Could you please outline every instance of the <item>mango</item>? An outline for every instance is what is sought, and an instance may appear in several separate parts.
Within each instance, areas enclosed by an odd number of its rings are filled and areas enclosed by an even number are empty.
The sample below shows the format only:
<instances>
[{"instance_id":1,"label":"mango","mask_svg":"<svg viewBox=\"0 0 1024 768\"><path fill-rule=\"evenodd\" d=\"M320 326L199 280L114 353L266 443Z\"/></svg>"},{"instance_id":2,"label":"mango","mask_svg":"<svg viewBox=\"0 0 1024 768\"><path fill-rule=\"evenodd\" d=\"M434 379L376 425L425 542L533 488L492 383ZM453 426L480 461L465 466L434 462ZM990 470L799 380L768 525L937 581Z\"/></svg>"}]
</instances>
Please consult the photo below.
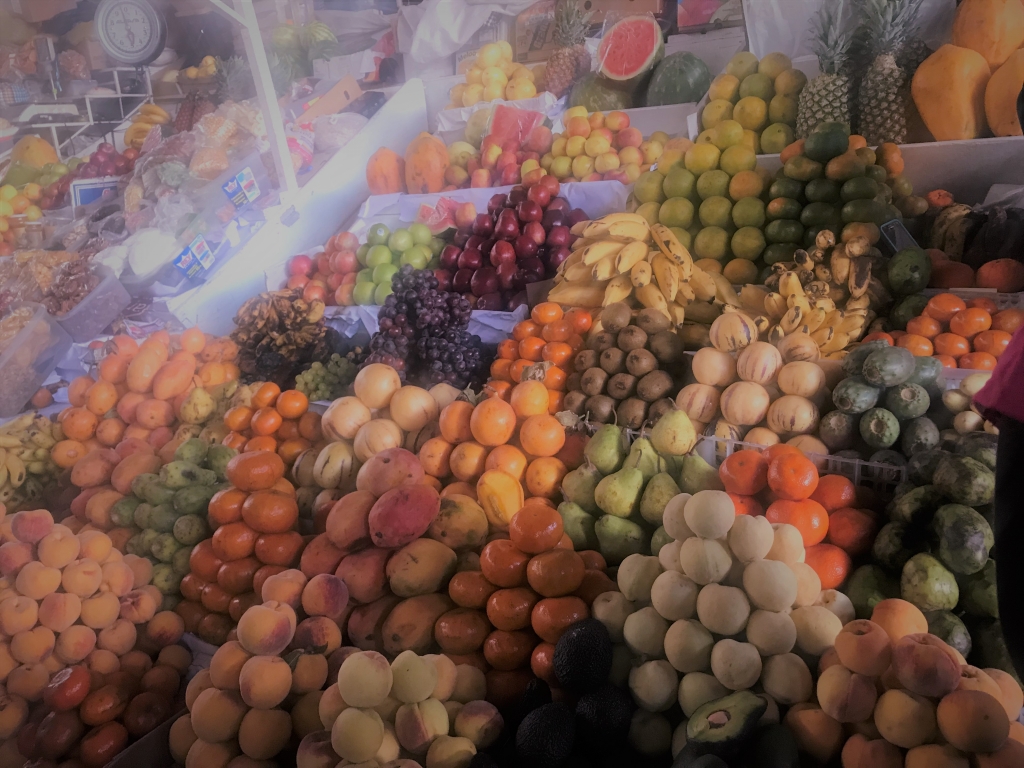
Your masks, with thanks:
<instances>
[{"instance_id":1,"label":"mango","mask_svg":"<svg viewBox=\"0 0 1024 768\"><path fill-rule=\"evenodd\" d=\"M432 539L418 539L399 550L388 560L386 571L390 587L393 593L402 597L409 597L432 593L446 588L447 583L455 572L457 560L457 554L446 545Z\"/></svg>"},{"instance_id":2,"label":"mango","mask_svg":"<svg viewBox=\"0 0 1024 768\"><path fill-rule=\"evenodd\" d=\"M469 549L479 549L485 543L488 532L488 523L486 515L482 507L470 497L458 494L454 494L441 499L438 515L430 525L427 531L429 538L441 543L454 550Z\"/></svg>"},{"instance_id":3,"label":"mango","mask_svg":"<svg viewBox=\"0 0 1024 768\"><path fill-rule=\"evenodd\" d=\"M370 511L368 519L371 539L375 545L385 548L401 547L423 536L439 512L440 506L440 496L434 488L424 485L410 485L396 488L388 491L378 499Z\"/></svg>"},{"instance_id":4,"label":"mango","mask_svg":"<svg viewBox=\"0 0 1024 768\"><path fill-rule=\"evenodd\" d=\"M434 644L434 624L440 616L454 607L454 603L446 595L436 594L428 594L410 598L399 603L389 614L382 626L383 651L389 655L395 655L410 649L418 654L426 654Z\"/></svg>"}]
</instances>

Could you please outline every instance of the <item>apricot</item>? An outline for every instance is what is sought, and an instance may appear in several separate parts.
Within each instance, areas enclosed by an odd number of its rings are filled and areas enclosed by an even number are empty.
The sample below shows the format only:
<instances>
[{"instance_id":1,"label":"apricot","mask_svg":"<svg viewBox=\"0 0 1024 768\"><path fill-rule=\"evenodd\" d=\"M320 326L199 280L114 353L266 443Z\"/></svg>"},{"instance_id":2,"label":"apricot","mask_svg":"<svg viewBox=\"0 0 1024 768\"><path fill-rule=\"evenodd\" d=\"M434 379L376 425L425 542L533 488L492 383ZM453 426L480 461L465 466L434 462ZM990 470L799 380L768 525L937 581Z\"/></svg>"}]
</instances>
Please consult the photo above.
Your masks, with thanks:
<instances>
[{"instance_id":1,"label":"apricot","mask_svg":"<svg viewBox=\"0 0 1024 768\"><path fill-rule=\"evenodd\" d=\"M111 674L120 670L120 658L111 652L101 649L95 649L88 654L86 660L86 664L91 673L103 675Z\"/></svg>"},{"instance_id":2,"label":"apricot","mask_svg":"<svg viewBox=\"0 0 1024 768\"><path fill-rule=\"evenodd\" d=\"M19 596L6 598L0 605L0 631L7 636L12 636L19 632L30 629L36 625L38 618L39 604L29 597Z\"/></svg>"},{"instance_id":3,"label":"apricot","mask_svg":"<svg viewBox=\"0 0 1024 768\"><path fill-rule=\"evenodd\" d=\"M31 703L41 699L43 691L49 680L50 674L46 667L41 664L23 664L12 671L7 677L6 686L8 694L18 695Z\"/></svg>"},{"instance_id":4,"label":"apricot","mask_svg":"<svg viewBox=\"0 0 1024 768\"><path fill-rule=\"evenodd\" d=\"M935 704L924 697L899 689L885 691L879 698L874 713L874 723L885 740L903 748L908 749L933 741L937 732Z\"/></svg>"},{"instance_id":5,"label":"apricot","mask_svg":"<svg viewBox=\"0 0 1024 768\"><path fill-rule=\"evenodd\" d=\"M292 675L291 693L302 694L312 691L319 691L327 680L328 668L326 657L319 653L305 653L296 660Z\"/></svg>"},{"instance_id":6,"label":"apricot","mask_svg":"<svg viewBox=\"0 0 1024 768\"><path fill-rule=\"evenodd\" d=\"M185 701L186 707L191 713L195 701L204 690L214 687L211 678L210 673L208 669L202 669L189 681L185 691Z\"/></svg>"},{"instance_id":7,"label":"apricot","mask_svg":"<svg viewBox=\"0 0 1024 768\"><path fill-rule=\"evenodd\" d=\"M292 720L288 713L278 709L263 710L251 709L246 713L241 722L238 733L239 746L245 755L256 760L269 760L279 753L288 743L292 732Z\"/></svg>"},{"instance_id":8,"label":"apricot","mask_svg":"<svg viewBox=\"0 0 1024 768\"><path fill-rule=\"evenodd\" d=\"M186 674L192 662L192 657L188 649L181 645L174 644L162 648L157 659L157 663L169 666L176 670L181 675Z\"/></svg>"},{"instance_id":9,"label":"apricot","mask_svg":"<svg viewBox=\"0 0 1024 768\"><path fill-rule=\"evenodd\" d=\"M64 525L55 525L51 531L38 542L37 549L37 556L40 562L49 567L61 569L74 560L78 558L81 545L76 535Z\"/></svg>"},{"instance_id":10,"label":"apricot","mask_svg":"<svg viewBox=\"0 0 1024 768\"><path fill-rule=\"evenodd\" d=\"M121 607L117 597L109 593L100 593L82 600L81 615L81 620L84 625L98 630L111 625L119 616Z\"/></svg>"},{"instance_id":11,"label":"apricot","mask_svg":"<svg viewBox=\"0 0 1024 768\"><path fill-rule=\"evenodd\" d=\"M23 664L39 664L49 657L54 650L56 638L52 630L44 626L38 626L33 629L21 631L12 637L10 643L10 651L15 660Z\"/></svg>"},{"instance_id":12,"label":"apricot","mask_svg":"<svg viewBox=\"0 0 1024 768\"><path fill-rule=\"evenodd\" d=\"M955 687L959 690L978 690L989 694L1001 702L1002 698L1002 689L984 670L968 665L960 667L958 685Z\"/></svg>"},{"instance_id":13,"label":"apricot","mask_svg":"<svg viewBox=\"0 0 1024 768\"><path fill-rule=\"evenodd\" d=\"M191 709L194 729L199 738L212 743L227 741L237 735L242 720L248 708L237 691L226 691L211 687L201 692L194 701Z\"/></svg>"},{"instance_id":14,"label":"apricot","mask_svg":"<svg viewBox=\"0 0 1024 768\"><path fill-rule=\"evenodd\" d=\"M299 740L309 733L320 730L321 726L319 715L319 703L324 691L316 690L301 695L291 709L292 731Z\"/></svg>"},{"instance_id":15,"label":"apricot","mask_svg":"<svg viewBox=\"0 0 1024 768\"><path fill-rule=\"evenodd\" d=\"M1002 694L1000 698L1011 722L1015 721L1024 707L1024 692L1021 687L1013 677L1003 670L994 668L987 668L983 670L998 686Z\"/></svg>"},{"instance_id":16,"label":"apricot","mask_svg":"<svg viewBox=\"0 0 1024 768\"><path fill-rule=\"evenodd\" d=\"M141 691L154 693L169 700L174 698L180 685L181 677L175 669L166 665L156 664L143 675L140 682Z\"/></svg>"},{"instance_id":17,"label":"apricot","mask_svg":"<svg viewBox=\"0 0 1024 768\"><path fill-rule=\"evenodd\" d=\"M870 717L873 711L877 696L873 680L867 676L853 672L839 664L829 667L819 678L817 684L817 696L819 704L824 712L841 723L862 721Z\"/></svg>"},{"instance_id":18,"label":"apricot","mask_svg":"<svg viewBox=\"0 0 1024 768\"><path fill-rule=\"evenodd\" d=\"M61 571L55 568L48 567L37 561L28 563L20 569L15 581L15 587L19 593L34 600L41 600L61 586ZM100 567L96 565L97 573Z\"/></svg>"},{"instance_id":19,"label":"apricot","mask_svg":"<svg viewBox=\"0 0 1024 768\"><path fill-rule=\"evenodd\" d=\"M998 750L1009 737L1009 720L999 699L981 690L961 690L950 693L940 701L937 712L938 727L944 739L955 748L964 752L992 753Z\"/></svg>"},{"instance_id":20,"label":"apricot","mask_svg":"<svg viewBox=\"0 0 1024 768\"><path fill-rule=\"evenodd\" d=\"M137 638L136 626L126 619L118 619L113 624L100 630L97 639L97 647L110 651L119 656L125 655L134 648Z\"/></svg>"},{"instance_id":21,"label":"apricot","mask_svg":"<svg viewBox=\"0 0 1024 768\"><path fill-rule=\"evenodd\" d=\"M811 704L802 703L791 706L784 719L784 724L790 729L800 749L806 752L821 763L827 762L838 753L842 744L843 733L841 725L819 708Z\"/></svg>"},{"instance_id":22,"label":"apricot","mask_svg":"<svg viewBox=\"0 0 1024 768\"><path fill-rule=\"evenodd\" d=\"M145 637L157 647L162 649L178 642L184 634L184 620L177 614L172 611L160 611L153 616L146 625Z\"/></svg>"},{"instance_id":23,"label":"apricot","mask_svg":"<svg viewBox=\"0 0 1024 768\"><path fill-rule=\"evenodd\" d=\"M337 682L328 686L324 692L318 704L318 714L322 723L324 728L328 728L332 726L338 715L348 706L342 697Z\"/></svg>"},{"instance_id":24,"label":"apricot","mask_svg":"<svg viewBox=\"0 0 1024 768\"><path fill-rule=\"evenodd\" d=\"M306 735L299 744L296 755L296 768L333 768L340 760L331 743L331 734L329 730L319 730ZM335 722L331 719L331 725Z\"/></svg>"},{"instance_id":25,"label":"apricot","mask_svg":"<svg viewBox=\"0 0 1024 768\"><path fill-rule=\"evenodd\" d=\"M892 648L888 634L882 626L868 620L855 620L846 624L835 639L834 646L838 659L844 666L856 673L873 677L881 675L890 664Z\"/></svg>"},{"instance_id":26,"label":"apricot","mask_svg":"<svg viewBox=\"0 0 1024 768\"><path fill-rule=\"evenodd\" d=\"M76 595L68 593L59 593L55 592L45 596L39 605L38 614L39 623L55 632L60 633L72 626L78 619L81 613L81 599Z\"/></svg>"},{"instance_id":27,"label":"apricot","mask_svg":"<svg viewBox=\"0 0 1024 768\"><path fill-rule=\"evenodd\" d=\"M5 693L0 693L0 739L7 739L17 734L28 718L29 712L28 704L23 698Z\"/></svg>"},{"instance_id":28,"label":"apricot","mask_svg":"<svg viewBox=\"0 0 1024 768\"><path fill-rule=\"evenodd\" d=\"M268 601L261 605L253 606L243 615L238 624L237 630L239 641L246 650L255 655L277 655L286 649L294 636L297 622L295 612L289 605L275 601Z\"/></svg>"},{"instance_id":29,"label":"apricot","mask_svg":"<svg viewBox=\"0 0 1024 768\"><path fill-rule=\"evenodd\" d=\"M132 571L134 578L131 588L139 588L148 584L152 581L153 564L146 558L134 555L128 554L124 556L122 563L127 564Z\"/></svg>"},{"instance_id":30,"label":"apricot","mask_svg":"<svg viewBox=\"0 0 1024 768\"><path fill-rule=\"evenodd\" d=\"M54 653L60 660L68 664L74 664L85 660L95 649L97 638L95 631L91 628L80 625L72 625L58 634L55 642Z\"/></svg>"},{"instance_id":31,"label":"apricot","mask_svg":"<svg viewBox=\"0 0 1024 768\"><path fill-rule=\"evenodd\" d=\"M52 653L43 660L42 664L47 670L51 676L67 667L68 665L57 657L54 653Z\"/></svg>"},{"instance_id":32,"label":"apricot","mask_svg":"<svg viewBox=\"0 0 1024 768\"><path fill-rule=\"evenodd\" d=\"M12 533L17 540L26 544L35 545L51 532L55 525L52 516L48 510L39 509L18 512L11 517L11 527Z\"/></svg>"},{"instance_id":33,"label":"apricot","mask_svg":"<svg viewBox=\"0 0 1024 768\"><path fill-rule=\"evenodd\" d=\"M94 530L84 530L77 533L80 543L80 559L91 559L99 563L104 562L111 551L113 545L109 536L105 532Z\"/></svg>"},{"instance_id":34,"label":"apricot","mask_svg":"<svg viewBox=\"0 0 1024 768\"><path fill-rule=\"evenodd\" d=\"M302 571L295 569L289 569L270 576L262 584L261 595L263 602L275 601L289 605L292 609L297 611L301 605L303 591L308 581Z\"/></svg>"},{"instance_id":35,"label":"apricot","mask_svg":"<svg viewBox=\"0 0 1024 768\"><path fill-rule=\"evenodd\" d=\"M889 598L881 601L875 605L870 620L877 624L881 625L894 643L907 634L919 634L928 632L927 620L922 612L910 602L897 598Z\"/></svg>"},{"instance_id":36,"label":"apricot","mask_svg":"<svg viewBox=\"0 0 1024 768\"><path fill-rule=\"evenodd\" d=\"M292 671L288 663L278 656L260 655L249 657L243 661L236 676L236 687L245 703L249 706L261 709L270 709L280 704L291 690ZM245 652L239 645L238 651Z\"/></svg>"},{"instance_id":37,"label":"apricot","mask_svg":"<svg viewBox=\"0 0 1024 768\"><path fill-rule=\"evenodd\" d=\"M870 740L859 734L854 734L847 741L842 750L841 757L843 768L903 768L903 756L898 748L882 739L876 739Z\"/></svg>"},{"instance_id":38,"label":"apricot","mask_svg":"<svg viewBox=\"0 0 1024 768\"><path fill-rule=\"evenodd\" d=\"M226 768L240 752L236 741L221 743L210 743L198 737L190 748L185 761L185 768Z\"/></svg>"},{"instance_id":39,"label":"apricot","mask_svg":"<svg viewBox=\"0 0 1024 768\"><path fill-rule=\"evenodd\" d=\"M102 580L99 589L103 591L110 591L120 599L134 588L135 574L130 565L122 561L108 561L101 566Z\"/></svg>"},{"instance_id":40,"label":"apricot","mask_svg":"<svg viewBox=\"0 0 1024 768\"><path fill-rule=\"evenodd\" d=\"M302 607L308 616L320 616L335 618L341 615L345 610L349 601L348 587L342 579L332 574L318 574L308 581L302 592Z\"/></svg>"},{"instance_id":41,"label":"apricot","mask_svg":"<svg viewBox=\"0 0 1024 768\"><path fill-rule=\"evenodd\" d=\"M244 664L254 656L244 649L238 641L229 641L216 650L212 657L209 668L211 680L216 687L226 690L240 690L240 674Z\"/></svg>"},{"instance_id":42,"label":"apricot","mask_svg":"<svg viewBox=\"0 0 1024 768\"><path fill-rule=\"evenodd\" d=\"M60 583L65 591L77 595L82 598L87 598L91 596L98 590L103 579L102 568L97 561L85 558L76 560L71 563L64 569Z\"/></svg>"},{"instance_id":43,"label":"apricot","mask_svg":"<svg viewBox=\"0 0 1024 768\"><path fill-rule=\"evenodd\" d=\"M168 738L169 751L176 764L184 765L189 749L198 739L191 725L191 718L189 714L183 714L172 724Z\"/></svg>"},{"instance_id":44,"label":"apricot","mask_svg":"<svg viewBox=\"0 0 1024 768\"><path fill-rule=\"evenodd\" d=\"M892 669L902 687L912 692L926 697L939 698L955 689L960 681L960 671L956 663L946 650L946 644L939 638L929 634L908 634L893 645L891 663Z\"/></svg>"},{"instance_id":45,"label":"apricot","mask_svg":"<svg viewBox=\"0 0 1024 768\"><path fill-rule=\"evenodd\" d=\"M0 644L0 682L6 679L10 672L20 665L13 657L10 652L9 642L5 641Z\"/></svg>"},{"instance_id":46,"label":"apricot","mask_svg":"<svg viewBox=\"0 0 1024 768\"><path fill-rule=\"evenodd\" d=\"M33 549L31 545L17 541L7 541L0 546L0 573L5 577L16 575L21 568L34 559Z\"/></svg>"},{"instance_id":47,"label":"apricot","mask_svg":"<svg viewBox=\"0 0 1024 768\"><path fill-rule=\"evenodd\" d=\"M310 653L314 648L325 654L329 654L340 648L342 640L341 630L335 622L324 616L313 616L303 620L297 625L295 634L289 646L294 649L303 649Z\"/></svg>"}]
</instances>

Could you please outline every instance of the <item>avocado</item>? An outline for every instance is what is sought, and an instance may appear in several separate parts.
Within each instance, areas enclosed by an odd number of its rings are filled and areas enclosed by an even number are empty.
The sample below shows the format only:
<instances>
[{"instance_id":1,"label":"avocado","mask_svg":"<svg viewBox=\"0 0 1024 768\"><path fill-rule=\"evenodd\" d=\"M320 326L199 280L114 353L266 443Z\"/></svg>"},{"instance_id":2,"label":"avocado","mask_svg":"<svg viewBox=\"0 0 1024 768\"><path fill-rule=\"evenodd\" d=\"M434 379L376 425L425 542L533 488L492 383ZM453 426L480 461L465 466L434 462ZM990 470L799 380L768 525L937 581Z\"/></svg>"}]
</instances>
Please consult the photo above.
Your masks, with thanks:
<instances>
[{"instance_id":1,"label":"avocado","mask_svg":"<svg viewBox=\"0 0 1024 768\"><path fill-rule=\"evenodd\" d=\"M515 743L521 764L546 768L556 768L566 761L572 752L575 741L575 714L569 706L562 702L554 702L542 706L527 714L517 729Z\"/></svg>"},{"instance_id":2,"label":"avocado","mask_svg":"<svg viewBox=\"0 0 1024 768\"><path fill-rule=\"evenodd\" d=\"M857 619L869 619L875 605L885 599L899 596L898 587L890 577L877 565L863 565L854 571L850 578L846 588L846 593L855 607Z\"/></svg>"},{"instance_id":3,"label":"avocado","mask_svg":"<svg viewBox=\"0 0 1024 768\"><path fill-rule=\"evenodd\" d=\"M725 759L738 754L752 735L761 717L767 709L767 701L746 689L705 704L695 711L687 723L687 745L692 744L697 753L716 755Z\"/></svg>"},{"instance_id":4,"label":"avocado","mask_svg":"<svg viewBox=\"0 0 1024 768\"><path fill-rule=\"evenodd\" d=\"M970 654L972 646L972 638L963 622L950 611L930 611L926 615L929 633L938 637L962 654L965 658Z\"/></svg>"},{"instance_id":5,"label":"avocado","mask_svg":"<svg viewBox=\"0 0 1024 768\"><path fill-rule=\"evenodd\" d=\"M594 692L583 694L576 703L576 719L577 735L580 743L587 751L599 753L625 742L628 736L634 707L633 701L626 691L610 683L606 682Z\"/></svg>"},{"instance_id":6,"label":"avocado","mask_svg":"<svg viewBox=\"0 0 1024 768\"><path fill-rule=\"evenodd\" d=\"M938 541L937 554L942 563L956 574L969 575L976 573L982 569L989 558L989 553L995 543L993 533L988 523L979 513L970 507L957 504L947 504L938 509L932 522L932 529Z\"/></svg>"},{"instance_id":7,"label":"avocado","mask_svg":"<svg viewBox=\"0 0 1024 768\"><path fill-rule=\"evenodd\" d=\"M560 637L555 647L553 662L554 672L562 687L574 693L590 693L599 690L607 680L612 667L613 646L608 630L602 622L592 617L571 625Z\"/></svg>"},{"instance_id":8,"label":"avocado","mask_svg":"<svg viewBox=\"0 0 1024 768\"><path fill-rule=\"evenodd\" d=\"M791 731L781 724L769 724L758 727L746 750L746 757L748 768L799 768L800 764L798 747Z\"/></svg>"}]
</instances>

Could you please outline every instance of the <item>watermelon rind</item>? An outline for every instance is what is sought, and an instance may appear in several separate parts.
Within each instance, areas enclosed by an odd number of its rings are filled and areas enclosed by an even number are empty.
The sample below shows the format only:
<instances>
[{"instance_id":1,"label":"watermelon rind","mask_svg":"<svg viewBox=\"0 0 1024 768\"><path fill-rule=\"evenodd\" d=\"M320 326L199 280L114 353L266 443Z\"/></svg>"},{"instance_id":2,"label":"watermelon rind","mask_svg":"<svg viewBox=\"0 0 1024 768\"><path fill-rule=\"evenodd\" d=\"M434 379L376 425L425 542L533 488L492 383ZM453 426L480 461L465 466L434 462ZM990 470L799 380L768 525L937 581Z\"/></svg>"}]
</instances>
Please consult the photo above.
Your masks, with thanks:
<instances>
[{"instance_id":1,"label":"watermelon rind","mask_svg":"<svg viewBox=\"0 0 1024 768\"><path fill-rule=\"evenodd\" d=\"M632 91L621 87L619 83L614 83L598 76L594 73L588 73L573 86L568 98L568 107L582 106L587 108L588 112L604 112L618 110L629 109L634 106L634 99Z\"/></svg>"},{"instance_id":2,"label":"watermelon rind","mask_svg":"<svg viewBox=\"0 0 1024 768\"><path fill-rule=\"evenodd\" d=\"M637 88L649 77L655 66L664 57L664 37L654 16L627 16L614 24L604 33L598 50L599 72L601 76L624 87ZM643 51L639 44L639 38L645 35L644 24L653 27L653 34L648 35L658 43L651 50ZM615 57L627 55L638 60L634 66L626 70Z\"/></svg>"},{"instance_id":3,"label":"watermelon rind","mask_svg":"<svg viewBox=\"0 0 1024 768\"><path fill-rule=\"evenodd\" d=\"M708 91L711 81L711 73L704 61L689 52L678 52L664 58L656 67L647 89L646 106L657 106L699 102Z\"/></svg>"}]
</instances>

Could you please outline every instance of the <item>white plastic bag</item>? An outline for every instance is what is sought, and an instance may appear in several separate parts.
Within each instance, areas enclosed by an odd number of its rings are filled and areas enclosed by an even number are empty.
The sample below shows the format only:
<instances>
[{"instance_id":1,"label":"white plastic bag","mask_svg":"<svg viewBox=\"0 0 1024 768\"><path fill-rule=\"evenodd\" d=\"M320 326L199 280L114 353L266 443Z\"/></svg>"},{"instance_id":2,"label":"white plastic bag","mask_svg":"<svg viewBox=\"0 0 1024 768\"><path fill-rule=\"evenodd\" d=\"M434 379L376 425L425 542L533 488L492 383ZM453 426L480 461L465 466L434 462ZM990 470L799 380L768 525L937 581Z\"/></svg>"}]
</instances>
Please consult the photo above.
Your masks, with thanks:
<instances>
[{"instance_id":1,"label":"white plastic bag","mask_svg":"<svg viewBox=\"0 0 1024 768\"><path fill-rule=\"evenodd\" d=\"M333 115L326 115L316 118L313 124L315 147L316 152L334 152L347 144L369 122L365 116L355 113L342 113Z\"/></svg>"}]
</instances>

